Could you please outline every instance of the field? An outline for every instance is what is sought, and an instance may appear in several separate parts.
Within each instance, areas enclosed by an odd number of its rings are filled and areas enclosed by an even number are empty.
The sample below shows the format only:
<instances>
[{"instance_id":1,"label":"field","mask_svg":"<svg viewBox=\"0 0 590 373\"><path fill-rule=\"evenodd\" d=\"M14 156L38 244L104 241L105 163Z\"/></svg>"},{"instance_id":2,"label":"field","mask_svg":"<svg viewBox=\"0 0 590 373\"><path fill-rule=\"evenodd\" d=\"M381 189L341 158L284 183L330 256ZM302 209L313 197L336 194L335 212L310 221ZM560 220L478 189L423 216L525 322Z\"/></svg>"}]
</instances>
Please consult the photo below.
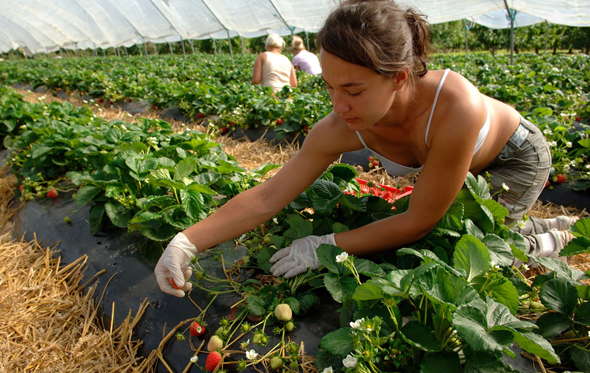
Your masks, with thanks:
<instances>
[{"instance_id":1,"label":"field","mask_svg":"<svg viewBox=\"0 0 590 373\"><path fill-rule=\"evenodd\" d=\"M218 278L205 259L195 262L195 294L210 294L211 303L199 296L196 315L163 340L176 349L178 343L209 342L214 334L221 339L225 369L288 370L317 371L354 363L372 371L460 371L488 366L495 371L510 371L501 358L515 342L544 370L589 369L587 314L590 310L586 270L590 227L588 219L575 224L576 241L564 251L572 255L570 268L554 258L539 261L546 270L511 267L512 258L519 255L520 239L502 224L502 211L491 201L486 183L473 177L436 230L393 258L344 258L338 247L323 247L318 254L325 268L296 277L292 282L267 277L270 255L296 238L329 231L344 231L404 210L408 197L391 204L376 193L362 193L355 177L395 187L412 186L413 178L391 179L378 166L368 170L337 162L306 193L305 199L297 200L264 226L236 239L245 256L231 266L218 257L228 268ZM12 174L5 203L8 216L17 201L24 204L47 197L54 190L88 209L88 227L93 234L115 230L139 233L160 248L177 232L204 218L228 199L269 177L297 151L299 137L303 139L315 121L331 109L329 100L319 80L301 75L301 88L284 90L277 98L247 83L251 60L246 57L232 69L223 57L200 56L199 60L165 57L148 63L140 59L105 59L39 60L0 65L3 134L5 147L15 150L7 159ZM523 57L515 66L507 66L505 58L441 56L432 61L432 68L450 67L471 79L484 93L510 103L539 126L552 144L555 185L562 174L574 193L585 193L590 184L588 165L588 130L578 123L588 121L588 56ZM294 323L324 303L318 294L327 295L338 305L341 327L324 334L314 357L289 340ZM129 331L123 334L131 346L103 364L117 371L147 370L165 365L165 344L144 359L136 356L136 347ZM228 318L206 313L209 306L226 291L245 301L234 304L235 313ZM539 203L530 215L544 217L567 214L589 216L583 209ZM258 128L273 132L280 145L234 139L231 134ZM175 107L191 122L162 121L159 115ZM208 328L207 340L190 334L187 325L196 320ZM21 350L2 364L25 372ZM278 303L287 304L294 314L293 320L274 313ZM124 341L113 341L115 324L100 343L124 347ZM46 351L41 348L33 358L49 371ZM17 85L46 93L16 92L6 86ZM130 115L120 108L141 107L141 115ZM41 256L36 261L48 268L56 264ZM82 360L71 359L72 372L81 366ZM144 254L153 259L159 254L157 249ZM188 355L182 365L192 369ZM252 344L238 348L247 338ZM8 341L21 339L12 333ZM198 356L205 344L193 351ZM441 360L449 367L441 370Z\"/></svg>"}]
</instances>

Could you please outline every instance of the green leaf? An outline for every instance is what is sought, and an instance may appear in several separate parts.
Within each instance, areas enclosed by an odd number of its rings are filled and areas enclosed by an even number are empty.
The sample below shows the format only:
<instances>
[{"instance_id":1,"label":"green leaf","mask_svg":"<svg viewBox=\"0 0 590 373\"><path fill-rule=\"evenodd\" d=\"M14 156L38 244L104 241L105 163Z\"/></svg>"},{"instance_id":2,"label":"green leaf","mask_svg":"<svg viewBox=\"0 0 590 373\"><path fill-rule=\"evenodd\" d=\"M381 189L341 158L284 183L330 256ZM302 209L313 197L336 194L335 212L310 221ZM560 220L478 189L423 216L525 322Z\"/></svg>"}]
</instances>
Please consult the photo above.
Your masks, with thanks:
<instances>
[{"instance_id":1,"label":"green leaf","mask_svg":"<svg viewBox=\"0 0 590 373\"><path fill-rule=\"evenodd\" d=\"M324 284L326 288L330 293L336 302L340 303L344 300L347 295L352 295L357 287L358 285L355 279L348 276L340 277L336 274L332 273L327 273L324 277Z\"/></svg>"},{"instance_id":2,"label":"green leaf","mask_svg":"<svg viewBox=\"0 0 590 373\"><path fill-rule=\"evenodd\" d=\"M453 264L457 267L465 270L467 274L467 280L470 282L476 277L488 271L491 267L491 260L489 252L485 245L475 237L467 235L465 235L457 242L453 256Z\"/></svg>"},{"instance_id":3,"label":"green leaf","mask_svg":"<svg viewBox=\"0 0 590 373\"><path fill-rule=\"evenodd\" d=\"M422 361L420 365L420 373L461 373L461 365L458 353L451 351L441 351L435 353L427 354Z\"/></svg>"},{"instance_id":4,"label":"green leaf","mask_svg":"<svg viewBox=\"0 0 590 373\"><path fill-rule=\"evenodd\" d=\"M469 356L464 366L463 373L520 373L514 370L509 366L504 363L500 358L497 353L485 352L478 352Z\"/></svg>"},{"instance_id":5,"label":"green leaf","mask_svg":"<svg viewBox=\"0 0 590 373\"><path fill-rule=\"evenodd\" d=\"M442 346L428 326L417 321L412 320L406 323L401 329L402 338L411 345L427 352L436 352L441 350Z\"/></svg>"},{"instance_id":6,"label":"green leaf","mask_svg":"<svg viewBox=\"0 0 590 373\"><path fill-rule=\"evenodd\" d=\"M501 280L494 284L492 287L488 288L488 291L492 298L504 305L510 310L511 314L515 315L518 310L519 304L519 298L518 293L515 287L512 282L505 278L501 278Z\"/></svg>"},{"instance_id":7,"label":"green leaf","mask_svg":"<svg viewBox=\"0 0 590 373\"><path fill-rule=\"evenodd\" d=\"M255 295L250 295L246 300L250 313L256 316L264 316L266 312L266 306L263 300L259 297Z\"/></svg>"},{"instance_id":8,"label":"green leaf","mask_svg":"<svg viewBox=\"0 0 590 373\"><path fill-rule=\"evenodd\" d=\"M380 276L381 277L385 275L384 271L377 264L372 261L367 259L358 258L354 257L354 265L358 273L361 274L372 277Z\"/></svg>"},{"instance_id":9,"label":"green leaf","mask_svg":"<svg viewBox=\"0 0 590 373\"><path fill-rule=\"evenodd\" d=\"M441 228L446 229L452 231L461 231L463 227L464 208L462 202L455 201L450 207L443 217L439 222L437 226Z\"/></svg>"},{"instance_id":10,"label":"green leaf","mask_svg":"<svg viewBox=\"0 0 590 373\"><path fill-rule=\"evenodd\" d=\"M332 173L333 176L346 182L350 182L359 175L355 168L347 164L339 163L332 166L326 171Z\"/></svg>"},{"instance_id":11,"label":"green leaf","mask_svg":"<svg viewBox=\"0 0 590 373\"><path fill-rule=\"evenodd\" d=\"M289 239L293 240L305 237L313 234L313 225L311 221L305 220L300 215L296 214L291 214L286 216L285 220L289 224L290 228L285 231L283 235Z\"/></svg>"},{"instance_id":12,"label":"green leaf","mask_svg":"<svg viewBox=\"0 0 590 373\"><path fill-rule=\"evenodd\" d=\"M252 174L260 179L262 179L268 172L281 166L282 165L274 164L264 164L256 169L252 170Z\"/></svg>"},{"instance_id":13,"label":"green leaf","mask_svg":"<svg viewBox=\"0 0 590 373\"><path fill-rule=\"evenodd\" d=\"M269 259L278 251L268 246L262 248L256 257L257 263L260 268L266 272L264 273L269 273L271 268L273 264L269 262Z\"/></svg>"},{"instance_id":14,"label":"green leaf","mask_svg":"<svg viewBox=\"0 0 590 373\"><path fill-rule=\"evenodd\" d=\"M300 304L298 299L293 297L289 297L285 299L284 303L288 304L295 315L298 315L300 312Z\"/></svg>"},{"instance_id":15,"label":"green leaf","mask_svg":"<svg viewBox=\"0 0 590 373\"><path fill-rule=\"evenodd\" d=\"M311 200L313 209L320 214L327 214L333 210L338 201L344 194L342 190L334 182L318 179L307 189L312 193L308 192L308 196Z\"/></svg>"},{"instance_id":16,"label":"green leaf","mask_svg":"<svg viewBox=\"0 0 590 373\"><path fill-rule=\"evenodd\" d=\"M559 364L560 362L559 356L556 354L551 344L545 339L541 336L535 333L531 332L515 332L514 335L514 339L517 344L524 350L530 353L546 360L551 364Z\"/></svg>"},{"instance_id":17,"label":"green leaf","mask_svg":"<svg viewBox=\"0 0 590 373\"><path fill-rule=\"evenodd\" d=\"M343 264L336 262L336 256L342 254L343 250L337 246L330 245L326 244L321 244L318 248L316 252L318 258L327 269L331 272L337 274L343 273Z\"/></svg>"},{"instance_id":18,"label":"green leaf","mask_svg":"<svg viewBox=\"0 0 590 373\"><path fill-rule=\"evenodd\" d=\"M590 372L590 352L579 346L574 344L569 351L572 359L575 365L580 371L585 372Z\"/></svg>"},{"instance_id":19,"label":"green leaf","mask_svg":"<svg viewBox=\"0 0 590 373\"><path fill-rule=\"evenodd\" d=\"M552 338L565 331L569 329L571 325L571 323L565 315L559 313L553 312L549 312L542 315L537 319L536 324L539 328L537 333L548 339Z\"/></svg>"},{"instance_id":20,"label":"green leaf","mask_svg":"<svg viewBox=\"0 0 590 373\"><path fill-rule=\"evenodd\" d=\"M197 162L194 158L187 158L182 160L176 164L174 174L174 180L181 180L189 175L193 172L195 171Z\"/></svg>"},{"instance_id":21,"label":"green leaf","mask_svg":"<svg viewBox=\"0 0 590 373\"><path fill-rule=\"evenodd\" d=\"M579 220L571 226L570 226L569 230L574 233L576 233L584 236L588 238L590 238L590 218L584 218Z\"/></svg>"},{"instance_id":22,"label":"green leaf","mask_svg":"<svg viewBox=\"0 0 590 373\"><path fill-rule=\"evenodd\" d=\"M352 336L350 332L350 328L342 328L334 331L323 336L320 342L320 347L333 354L338 355L344 356L353 351L354 347Z\"/></svg>"},{"instance_id":23,"label":"green leaf","mask_svg":"<svg viewBox=\"0 0 590 373\"><path fill-rule=\"evenodd\" d=\"M469 171L466 177L465 184L474 197L478 197L482 200L491 199L488 183L486 181L481 175L477 175L477 178Z\"/></svg>"},{"instance_id":24,"label":"green leaf","mask_svg":"<svg viewBox=\"0 0 590 373\"><path fill-rule=\"evenodd\" d=\"M76 194L75 203L80 206L85 204L92 200L99 194L103 191L103 188L89 185L85 185L80 188Z\"/></svg>"},{"instance_id":25,"label":"green leaf","mask_svg":"<svg viewBox=\"0 0 590 373\"><path fill-rule=\"evenodd\" d=\"M383 293L380 287L370 283L364 283L357 287L353 295L353 299L358 300L375 300L383 298Z\"/></svg>"},{"instance_id":26,"label":"green leaf","mask_svg":"<svg viewBox=\"0 0 590 373\"><path fill-rule=\"evenodd\" d=\"M584 237L577 237L572 240L559 252L559 256L562 257L580 254L590 252L590 238Z\"/></svg>"},{"instance_id":27,"label":"green leaf","mask_svg":"<svg viewBox=\"0 0 590 373\"><path fill-rule=\"evenodd\" d=\"M489 250L492 264L496 264L503 267L511 266L514 260L514 256L511 248L508 243L498 236L494 234L487 234L481 241Z\"/></svg>"},{"instance_id":28,"label":"green leaf","mask_svg":"<svg viewBox=\"0 0 590 373\"><path fill-rule=\"evenodd\" d=\"M590 326L590 302L584 302L578 306L575 312L575 321L578 323L588 326Z\"/></svg>"},{"instance_id":29,"label":"green leaf","mask_svg":"<svg viewBox=\"0 0 590 373\"><path fill-rule=\"evenodd\" d=\"M31 157L32 159L36 159L48 153L53 150L53 148L44 146L35 146L33 149L32 153L31 151Z\"/></svg>"},{"instance_id":30,"label":"green leaf","mask_svg":"<svg viewBox=\"0 0 590 373\"><path fill-rule=\"evenodd\" d=\"M205 204L203 196L200 192L193 190L186 190L181 192L181 199L183 208L187 215L192 219L199 219L199 216Z\"/></svg>"},{"instance_id":31,"label":"green leaf","mask_svg":"<svg viewBox=\"0 0 590 373\"><path fill-rule=\"evenodd\" d=\"M463 307L458 309L453 319L453 324L458 334L464 341L468 345L475 351L501 351L510 347L513 341L513 337L511 332L504 330L494 332L488 330L487 318L481 310L471 307Z\"/></svg>"},{"instance_id":32,"label":"green leaf","mask_svg":"<svg viewBox=\"0 0 590 373\"><path fill-rule=\"evenodd\" d=\"M89 226L91 235L96 235L99 231L101 227L102 223L102 219L104 215L105 211L105 204L96 204L91 206L89 214Z\"/></svg>"},{"instance_id":33,"label":"green leaf","mask_svg":"<svg viewBox=\"0 0 590 373\"><path fill-rule=\"evenodd\" d=\"M570 320L573 319L573 314L577 305L578 295L577 289L571 282L564 279L557 278L546 282L541 288L539 296L544 305L549 308L567 316Z\"/></svg>"},{"instance_id":34,"label":"green leaf","mask_svg":"<svg viewBox=\"0 0 590 373\"><path fill-rule=\"evenodd\" d=\"M214 195L218 193L217 192L209 187L205 185L202 185L196 182L189 184L186 189L188 191L193 191L201 193L210 194Z\"/></svg>"},{"instance_id":35,"label":"green leaf","mask_svg":"<svg viewBox=\"0 0 590 373\"><path fill-rule=\"evenodd\" d=\"M120 204L110 203L106 202L105 205L105 210L112 223L116 226L122 228L127 227L132 216L133 212L129 208L124 206Z\"/></svg>"}]
</instances>

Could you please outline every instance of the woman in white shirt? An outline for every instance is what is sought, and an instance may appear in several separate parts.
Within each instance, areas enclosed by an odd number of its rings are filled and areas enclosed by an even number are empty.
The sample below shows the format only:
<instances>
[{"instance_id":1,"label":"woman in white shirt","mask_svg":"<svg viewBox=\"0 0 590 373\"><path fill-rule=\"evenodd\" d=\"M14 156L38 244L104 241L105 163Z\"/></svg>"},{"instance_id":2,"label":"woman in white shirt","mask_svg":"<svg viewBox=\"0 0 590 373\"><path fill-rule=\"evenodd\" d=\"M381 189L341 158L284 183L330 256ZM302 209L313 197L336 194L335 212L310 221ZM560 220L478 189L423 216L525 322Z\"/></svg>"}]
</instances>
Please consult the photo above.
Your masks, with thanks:
<instances>
[{"instance_id":1,"label":"woman in white shirt","mask_svg":"<svg viewBox=\"0 0 590 373\"><path fill-rule=\"evenodd\" d=\"M282 50L285 44L284 40L279 34L270 34L266 40L266 51L258 55L255 61L252 78L252 84L256 85L260 84L266 87L271 87L274 92L281 90L283 86L288 85L295 87L297 86L297 79L294 68L290 61L286 56L282 55Z\"/></svg>"}]
</instances>

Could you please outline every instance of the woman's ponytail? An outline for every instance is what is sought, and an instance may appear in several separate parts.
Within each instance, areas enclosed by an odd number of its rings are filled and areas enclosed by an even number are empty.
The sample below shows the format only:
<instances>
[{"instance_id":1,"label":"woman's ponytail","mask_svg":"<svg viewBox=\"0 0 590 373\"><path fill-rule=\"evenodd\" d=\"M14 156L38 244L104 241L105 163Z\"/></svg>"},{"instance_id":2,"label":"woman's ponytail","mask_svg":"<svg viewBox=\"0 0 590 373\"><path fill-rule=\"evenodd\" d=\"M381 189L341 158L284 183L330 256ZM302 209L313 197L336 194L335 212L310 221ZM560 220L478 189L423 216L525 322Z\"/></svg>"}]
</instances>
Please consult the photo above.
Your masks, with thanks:
<instances>
[{"instance_id":1,"label":"woman's ponytail","mask_svg":"<svg viewBox=\"0 0 590 373\"><path fill-rule=\"evenodd\" d=\"M428 23L426 20L424 15L415 9L410 7L405 12L405 18L412 36L413 53L417 65L422 67L416 72L419 77L423 76L428 72L427 61L428 50L430 46L429 38L430 34L430 28Z\"/></svg>"}]
</instances>

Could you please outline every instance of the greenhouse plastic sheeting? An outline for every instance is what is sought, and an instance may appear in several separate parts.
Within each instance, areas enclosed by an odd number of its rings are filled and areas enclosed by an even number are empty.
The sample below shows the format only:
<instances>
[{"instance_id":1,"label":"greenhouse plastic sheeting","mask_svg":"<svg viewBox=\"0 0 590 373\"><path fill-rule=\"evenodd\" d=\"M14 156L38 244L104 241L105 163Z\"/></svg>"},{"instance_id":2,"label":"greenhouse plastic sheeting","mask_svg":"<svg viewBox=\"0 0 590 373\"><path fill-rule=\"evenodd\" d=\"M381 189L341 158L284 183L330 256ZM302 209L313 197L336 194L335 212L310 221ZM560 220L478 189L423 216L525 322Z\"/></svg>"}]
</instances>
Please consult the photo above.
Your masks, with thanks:
<instances>
[{"instance_id":1,"label":"greenhouse plastic sheeting","mask_svg":"<svg viewBox=\"0 0 590 373\"><path fill-rule=\"evenodd\" d=\"M0 53L18 48L29 54L44 53L62 48L74 49L99 48L129 46L147 41L161 42L191 39L227 38L236 36L253 37L275 32L283 35L301 31L315 32L320 29L330 11L336 7L340 0L125 0L0 0ZM506 3L501 0L401 0L403 4L416 7L428 16L428 20L433 24L479 16L504 9L504 13L492 13L491 17L505 18ZM507 0L508 8L554 23L575 26L590 26L590 0Z\"/></svg>"}]
</instances>

